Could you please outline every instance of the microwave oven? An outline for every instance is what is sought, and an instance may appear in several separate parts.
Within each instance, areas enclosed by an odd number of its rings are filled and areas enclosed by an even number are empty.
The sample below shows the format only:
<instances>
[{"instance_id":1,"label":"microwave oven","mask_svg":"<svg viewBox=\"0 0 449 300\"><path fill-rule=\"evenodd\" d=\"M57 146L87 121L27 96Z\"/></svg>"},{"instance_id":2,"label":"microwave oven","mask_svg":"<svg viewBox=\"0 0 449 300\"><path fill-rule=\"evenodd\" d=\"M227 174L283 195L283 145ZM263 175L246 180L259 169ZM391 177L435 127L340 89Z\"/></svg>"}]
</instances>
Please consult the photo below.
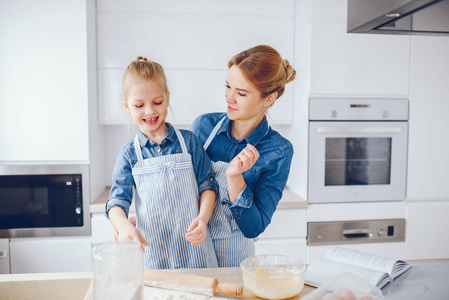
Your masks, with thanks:
<instances>
[{"instance_id":1,"label":"microwave oven","mask_svg":"<svg viewBox=\"0 0 449 300\"><path fill-rule=\"evenodd\" d=\"M37 165L27 164L22 165L16 164L12 165L0 164L0 238L59 236L81 236L90 234L89 189L89 164L57 164Z\"/></svg>"}]
</instances>

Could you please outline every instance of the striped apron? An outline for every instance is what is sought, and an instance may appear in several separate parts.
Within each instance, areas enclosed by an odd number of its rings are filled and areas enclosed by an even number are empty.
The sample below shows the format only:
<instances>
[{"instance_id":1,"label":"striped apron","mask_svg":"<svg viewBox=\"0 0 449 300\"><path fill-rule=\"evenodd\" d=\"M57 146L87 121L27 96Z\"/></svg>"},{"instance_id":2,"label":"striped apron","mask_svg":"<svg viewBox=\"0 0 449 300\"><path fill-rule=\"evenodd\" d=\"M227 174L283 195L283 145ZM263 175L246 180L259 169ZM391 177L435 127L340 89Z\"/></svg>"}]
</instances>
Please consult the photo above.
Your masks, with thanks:
<instances>
[{"instance_id":1,"label":"striped apron","mask_svg":"<svg viewBox=\"0 0 449 300\"><path fill-rule=\"evenodd\" d=\"M212 241L209 232L202 245L192 246L185 238L189 224L199 215L199 203L198 186L190 155L187 150L184 139L179 131L175 129L176 134L182 147L182 153L168 155L143 159L140 145L136 135L134 142L138 161L132 169L132 173L136 186L136 197L137 228L149 244L145 249L144 258L144 269L202 268L207 267L217 267L217 262L214 254Z\"/></svg>"},{"instance_id":2,"label":"striped apron","mask_svg":"<svg viewBox=\"0 0 449 300\"><path fill-rule=\"evenodd\" d=\"M232 214L228 204L221 204L221 199L228 198L228 186L226 173L229 163L221 161L212 162L212 168L216 179L219 185L219 200L215 202L214 210L208 224L218 262L218 267L238 267L245 258L255 255L255 248L253 239L246 239L240 230ZM226 115L215 127L204 144L204 148L206 151L226 117Z\"/></svg>"}]
</instances>

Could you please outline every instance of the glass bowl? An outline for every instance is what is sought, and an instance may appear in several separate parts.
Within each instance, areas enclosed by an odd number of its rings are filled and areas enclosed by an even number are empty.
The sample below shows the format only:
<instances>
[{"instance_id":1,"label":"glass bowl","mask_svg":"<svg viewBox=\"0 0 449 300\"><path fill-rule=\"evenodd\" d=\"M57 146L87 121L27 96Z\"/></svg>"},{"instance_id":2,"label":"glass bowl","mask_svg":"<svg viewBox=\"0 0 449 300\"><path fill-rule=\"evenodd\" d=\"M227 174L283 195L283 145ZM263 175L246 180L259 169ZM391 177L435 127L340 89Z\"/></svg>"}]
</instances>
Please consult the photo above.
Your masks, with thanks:
<instances>
[{"instance_id":1,"label":"glass bowl","mask_svg":"<svg viewBox=\"0 0 449 300\"><path fill-rule=\"evenodd\" d=\"M291 257L280 255L260 255L247 258L240 265L242 273L243 283L245 288L257 296L266 299L283 299L290 298L299 294L304 286L304 280L306 269L306 265L301 260Z\"/></svg>"}]
</instances>

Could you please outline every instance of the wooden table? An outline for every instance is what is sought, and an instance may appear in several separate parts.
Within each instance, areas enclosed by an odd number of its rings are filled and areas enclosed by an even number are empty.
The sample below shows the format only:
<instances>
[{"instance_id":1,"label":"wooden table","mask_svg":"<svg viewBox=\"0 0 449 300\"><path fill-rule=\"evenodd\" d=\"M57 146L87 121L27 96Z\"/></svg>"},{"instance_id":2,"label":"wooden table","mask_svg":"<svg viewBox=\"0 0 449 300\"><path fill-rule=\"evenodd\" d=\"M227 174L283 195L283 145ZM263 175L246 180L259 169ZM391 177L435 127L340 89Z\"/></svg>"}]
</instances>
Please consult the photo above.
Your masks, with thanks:
<instances>
[{"instance_id":1,"label":"wooden table","mask_svg":"<svg viewBox=\"0 0 449 300\"><path fill-rule=\"evenodd\" d=\"M34 299L38 300L43 299L49 300L56 299L78 299L83 300L89 288L92 277L92 272L74 272L72 273L50 273L28 274L6 274L0 275L0 299L6 299L10 300L21 299ZM210 268L208 269L193 269L171 270L178 272L217 278L220 282L224 282L238 284L242 284L242 277L240 268ZM156 288L145 287L145 299L154 299L152 293L171 295L169 294L172 293L179 295L183 293L179 292L173 292ZM242 297L235 297L217 296L213 299L260 299L246 292ZM410 260L409 263L449 262L449 259L429 259L427 260ZM296 300L313 291L315 288L305 285L303 290L298 296L291 298ZM198 295L189 294L183 298L194 300L202 300L209 299L209 297Z\"/></svg>"}]
</instances>

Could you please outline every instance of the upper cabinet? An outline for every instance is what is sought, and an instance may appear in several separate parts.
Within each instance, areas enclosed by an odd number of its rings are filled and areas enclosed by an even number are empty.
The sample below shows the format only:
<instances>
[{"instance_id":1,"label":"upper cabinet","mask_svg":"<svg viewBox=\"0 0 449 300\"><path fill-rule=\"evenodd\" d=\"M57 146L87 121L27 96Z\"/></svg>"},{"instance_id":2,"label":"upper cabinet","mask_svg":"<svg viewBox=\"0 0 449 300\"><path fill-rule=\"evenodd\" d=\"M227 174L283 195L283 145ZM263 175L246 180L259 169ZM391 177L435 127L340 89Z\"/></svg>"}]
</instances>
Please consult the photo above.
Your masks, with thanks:
<instances>
[{"instance_id":1,"label":"upper cabinet","mask_svg":"<svg viewBox=\"0 0 449 300\"><path fill-rule=\"evenodd\" d=\"M346 96L408 97L410 88L411 36L361 34L347 33L347 0L312 0L311 5L311 59L310 90L311 96L339 95Z\"/></svg>"},{"instance_id":2,"label":"upper cabinet","mask_svg":"<svg viewBox=\"0 0 449 300\"><path fill-rule=\"evenodd\" d=\"M2 0L0 4L0 18L2 25L0 29L0 64L2 69L0 75L0 161L85 161L89 160L88 141L87 58L86 25L86 0L68 0L56 1L46 0L36 1L14 0Z\"/></svg>"},{"instance_id":3,"label":"upper cabinet","mask_svg":"<svg viewBox=\"0 0 449 300\"><path fill-rule=\"evenodd\" d=\"M294 0L271 1L267 0L229 1L208 1L204 0L184 1L177 0L123 1L115 1L97 0L97 45L98 75L99 119L102 124L130 124L130 118L121 106L120 97L122 76L127 65L138 56L144 56L161 64L165 68L170 91L170 106L168 120L174 124L188 125L200 114L210 112L225 111L224 89L227 73L227 63L232 56L255 45L262 44L271 45L293 64L294 60ZM269 113L272 122L279 124L290 124L293 118L293 85L289 84L281 101L275 105Z\"/></svg>"}]
</instances>

